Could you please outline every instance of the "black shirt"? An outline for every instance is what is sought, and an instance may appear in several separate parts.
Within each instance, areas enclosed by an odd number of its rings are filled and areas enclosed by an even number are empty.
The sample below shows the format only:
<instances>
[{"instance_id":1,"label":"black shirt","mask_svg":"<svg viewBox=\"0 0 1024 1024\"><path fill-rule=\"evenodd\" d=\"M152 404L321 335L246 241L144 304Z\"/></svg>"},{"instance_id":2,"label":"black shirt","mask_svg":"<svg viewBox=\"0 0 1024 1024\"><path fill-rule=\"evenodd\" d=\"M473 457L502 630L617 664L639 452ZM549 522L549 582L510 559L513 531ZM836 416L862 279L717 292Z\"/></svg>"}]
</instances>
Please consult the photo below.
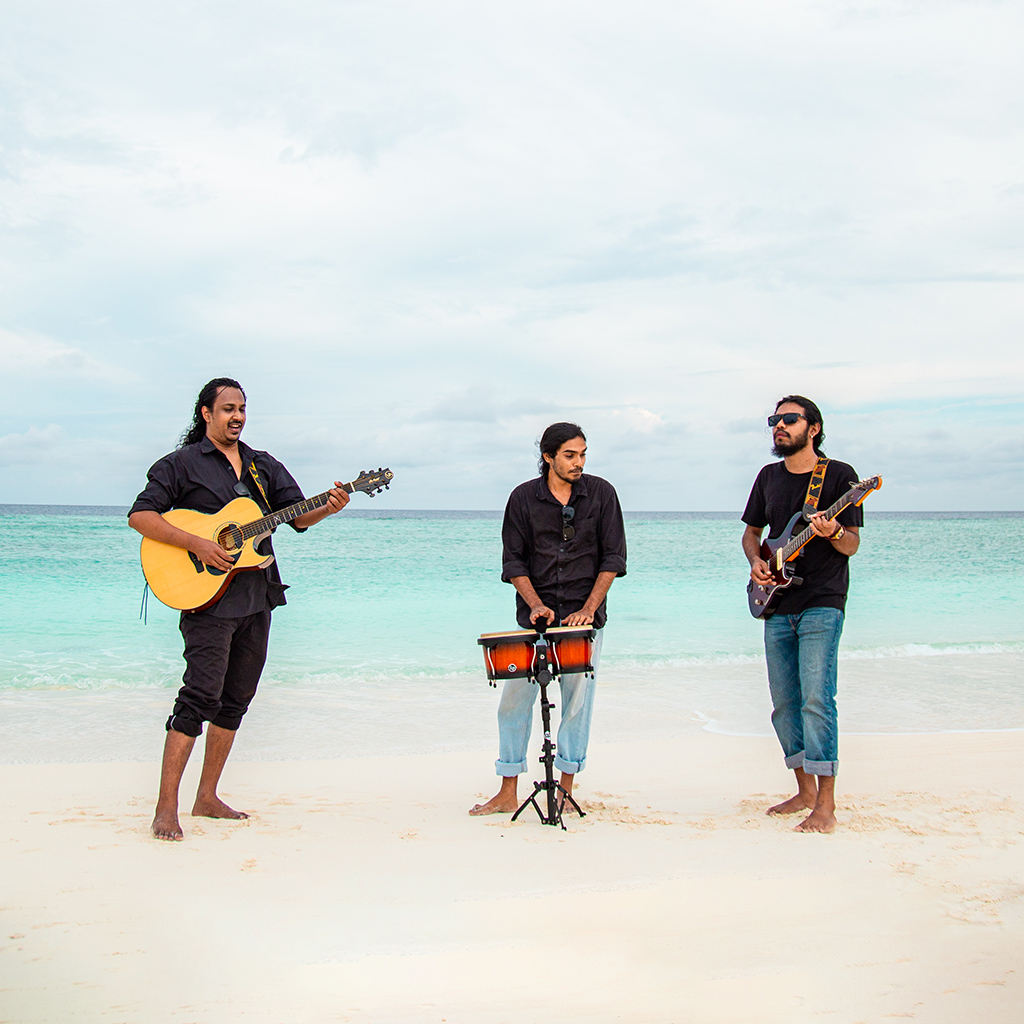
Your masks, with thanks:
<instances>
[{"instance_id":1,"label":"black shirt","mask_svg":"<svg viewBox=\"0 0 1024 1024\"><path fill-rule=\"evenodd\" d=\"M528 576L544 604L556 613L556 624L585 605L600 572L607 571L626 576L626 545L623 519L617 495L611 484L599 477L584 474L573 486L570 503L576 512L571 522L576 534L570 541L563 541L562 504L551 494L545 478L540 477L523 483L513 490L506 506L502 530L503 550L502 580L509 583L513 577ZM530 628L530 609L517 591L517 621L522 628ZM603 628L607 618L606 600L595 611L594 627Z\"/></svg>"},{"instance_id":2,"label":"black shirt","mask_svg":"<svg viewBox=\"0 0 1024 1024\"><path fill-rule=\"evenodd\" d=\"M780 614L797 614L811 607L833 607L844 611L849 584L849 557L840 553L829 540L815 536L804 548L793 564L797 575L805 580L802 585L792 585L780 593L775 602L775 611ZM787 471L784 461L763 466L755 481L741 520L755 528L769 527L769 538L779 537L794 514L802 510L812 472L796 474ZM824 511L842 496L858 478L854 469L848 464L833 460L828 463L817 510ZM848 506L836 518L844 527L863 525L863 511L861 506ZM798 534L806 525L806 521L795 530Z\"/></svg>"},{"instance_id":3,"label":"black shirt","mask_svg":"<svg viewBox=\"0 0 1024 1024\"><path fill-rule=\"evenodd\" d=\"M226 456L206 437L198 442L175 451L156 462L149 471L147 484L127 514L139 511L154 511L161 514L173 508L183 508L213 515L240 494L234 489L240 481ZM266 569L240 572L233 577L222 598L204 612L193 614L210 614L222 617L241 617L286 603L283 585L276 561ZM281 463L266 452L255 451L239 440L238 447L243 462L241 482L245 484L252 499L263 511L263 501L249 471L254 462L272 511L277 511L302 500L304 496L294 479ZM260 554L274 554L269 536L256 545Z\"/></svg>"}]
</instances>

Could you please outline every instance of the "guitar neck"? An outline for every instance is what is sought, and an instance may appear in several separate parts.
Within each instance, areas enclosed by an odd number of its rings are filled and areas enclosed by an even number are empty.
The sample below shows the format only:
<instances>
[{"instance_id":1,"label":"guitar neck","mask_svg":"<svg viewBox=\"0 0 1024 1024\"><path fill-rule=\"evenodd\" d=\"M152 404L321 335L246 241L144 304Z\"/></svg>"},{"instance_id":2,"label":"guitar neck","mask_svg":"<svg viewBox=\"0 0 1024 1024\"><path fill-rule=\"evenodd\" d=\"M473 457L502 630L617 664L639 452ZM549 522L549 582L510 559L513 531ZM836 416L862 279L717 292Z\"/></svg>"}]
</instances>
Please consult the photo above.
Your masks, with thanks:
<instances>
[{"instance_id":1,"label":"guitar neck","mask_svg":"<svg viewBox=\"0 0 1024 1024\"><path fill-rule=\"evenodd\" d=\"M779 556L779 563L787 561L791 558L816 535L809 525L799 534L788 542L782 549ZM823 512L827 519L832 519L841 512L853 502L856 490L852 489L847 492L831 506Z\"/></svg>"},{"instance_id":2,"label":"guitar neck","mask_svg":"<svg viewBox=\"0 0 1024 1024\"><path fill-rule=\"evenodd\" d=\"M330 495L330 491L325 491L315 496L304 499L292 505L244 525L241 529L243 540L258 536L271 531L311 511L324 507L328 502ZM351 494L354 490L352 483L342 484L342 489L347 493Z\"/></svg>"}]
</instances>

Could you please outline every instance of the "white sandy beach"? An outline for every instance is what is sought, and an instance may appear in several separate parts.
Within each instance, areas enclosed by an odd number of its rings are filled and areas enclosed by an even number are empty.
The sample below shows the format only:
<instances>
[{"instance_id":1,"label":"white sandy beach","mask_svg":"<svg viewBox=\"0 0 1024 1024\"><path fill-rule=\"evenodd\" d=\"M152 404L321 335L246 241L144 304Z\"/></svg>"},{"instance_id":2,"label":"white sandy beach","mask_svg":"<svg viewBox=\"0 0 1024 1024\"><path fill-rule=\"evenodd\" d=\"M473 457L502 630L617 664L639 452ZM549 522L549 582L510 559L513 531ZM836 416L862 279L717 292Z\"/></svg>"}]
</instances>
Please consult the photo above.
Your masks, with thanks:
<instances>
[{"instance_id":1,"label":"white sandy beach","mask_svg":"<svg viewBox=\"0 0 1024 1024\"><path fill-rule=\"evenodd\" d=\"M763 808L790 789L774 739L703 735L593 746L578 791L588 815L565 832L541 825L531 811L513 825L505 818L471 819L465 810L495 786L489 751L324 761L229 762L221 792L253 815L246 823L183 819L187 841L169 845L148 837L157 764L11 765L0 767L3 847L0 1019L5 1022L311 1022L343 1021L532 1024L537 1021L730 1022L1020 1021L1024 994L1024 735L1004 733L845 737L836 835L796 835L791 819L766 818ZM182 792L194 786L195 762Z\"/></svg>"}]
</instances>

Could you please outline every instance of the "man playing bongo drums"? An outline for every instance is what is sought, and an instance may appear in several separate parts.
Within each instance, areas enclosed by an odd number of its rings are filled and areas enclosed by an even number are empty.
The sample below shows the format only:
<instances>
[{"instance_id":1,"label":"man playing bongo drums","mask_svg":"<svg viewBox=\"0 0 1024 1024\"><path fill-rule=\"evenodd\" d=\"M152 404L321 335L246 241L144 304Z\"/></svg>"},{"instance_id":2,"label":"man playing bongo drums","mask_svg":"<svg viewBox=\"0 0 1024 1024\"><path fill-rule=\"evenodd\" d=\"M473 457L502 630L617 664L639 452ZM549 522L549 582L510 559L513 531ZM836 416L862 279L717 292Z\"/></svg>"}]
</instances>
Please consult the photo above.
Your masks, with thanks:
<instances>
[{"instance_id":1,"label":"man playing bongo drums","mask_svg":"<svg viewBox=\"0 0 1024 1024\"><path fill-rule=\"evenodd\" d=\"M615 577L626 575L626 546L623 519L615 489L605 480L582 472L586 459L586 439L579 425L561 422L547 427L540 441L540 476L515 487L506 506L502 530L503 550L502 581L511 583L517 591L517 622L528 630L542 617L548 625L578 626L593 625L597 631L592 660L596 671L606 617L606 595ZM498 711L499 753L495 769L502 780L499 792L486 803L474 805L469 814L513 813L518 807L517 777L527 769L527 752L538 688L530 679L516 678L505 681ZM575 774L585 767L594 695L594 680L582 672L560 676L561 712L554 765L561 773L561 786L571 795Z\"/></svg>"}]
</instances>

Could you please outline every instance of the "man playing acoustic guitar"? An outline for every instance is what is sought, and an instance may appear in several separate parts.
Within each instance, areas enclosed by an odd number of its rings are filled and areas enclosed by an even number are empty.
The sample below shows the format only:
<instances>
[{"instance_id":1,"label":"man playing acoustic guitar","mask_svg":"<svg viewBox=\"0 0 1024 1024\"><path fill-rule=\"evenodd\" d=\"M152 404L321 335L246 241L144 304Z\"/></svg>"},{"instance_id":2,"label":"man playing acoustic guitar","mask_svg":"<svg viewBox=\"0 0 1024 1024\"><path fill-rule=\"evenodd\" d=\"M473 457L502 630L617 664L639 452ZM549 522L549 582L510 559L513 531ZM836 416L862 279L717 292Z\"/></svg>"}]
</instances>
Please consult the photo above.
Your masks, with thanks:
<instances>
[{"instance_id":1,"label":"man playing acoustic guitar","mask_svg":"<svg viewBox=\"0 0 1024 1024\"><path fill-rule=\"evenodd\" d=\"M858 550L863 514L860 505L851 505L830 520L812 508L830 506L858 476L848 464L824 459L820 452L825 435L819 407L805 397L793 395L780 399L768 423L773 432L773 454L785 461L764 466L756 478L742 518L746 525L741 544L750 564L752 583L767 587L778 582L762 555L761 536L766 525L772 538L779 537L802 507L814 535L793 564L802 584L793 583L775 595L765 619L764 639L770 691L773 705L772 722L784 752L786 766L795 770L798 794L768 809L769 814L809 813L795 830L830 833L836 827L834 785L838 762L838 734L836 705L837 657L849 582L848 559Z\"/></svg>"},{"instance_id":2,"label":"man playing acoustic guitar","mask_svg":"<svg viewBox=\"0 0 1024 1024\"><path fill-rule=\"evenodd\" d=\"M248 816L227 806L217 795L217 785L238 728L256 690L266 657L272 609L285 603L284 589L276 563L235 574L218 601L205 609L182 612L180 620L186 668L172 714L167 721L159 797L151 830L157 839L180 840L184 837L178 819L178 792L181 778L197 736L208 722L204 762L192 816L239 819ZM235 567L229 553L215 541L183 531L161 516L175 507L214 515L235 498L252 497L265 512L279 510L304 499L298 485L283 465L267 453L251 449L239 440L246 420L246 397L238 381L219 377L202 388L195 406L193 422L176 451L159 460L149 471L147 484L128 513L129 524L145 537L192 552L197 572L227 573ZM300 532L343 508L350 499L338 481L323 505L294 519L290 524ZM270 537L265 537L256 550L271 557Z\"/></svg>"}]
</instances>

